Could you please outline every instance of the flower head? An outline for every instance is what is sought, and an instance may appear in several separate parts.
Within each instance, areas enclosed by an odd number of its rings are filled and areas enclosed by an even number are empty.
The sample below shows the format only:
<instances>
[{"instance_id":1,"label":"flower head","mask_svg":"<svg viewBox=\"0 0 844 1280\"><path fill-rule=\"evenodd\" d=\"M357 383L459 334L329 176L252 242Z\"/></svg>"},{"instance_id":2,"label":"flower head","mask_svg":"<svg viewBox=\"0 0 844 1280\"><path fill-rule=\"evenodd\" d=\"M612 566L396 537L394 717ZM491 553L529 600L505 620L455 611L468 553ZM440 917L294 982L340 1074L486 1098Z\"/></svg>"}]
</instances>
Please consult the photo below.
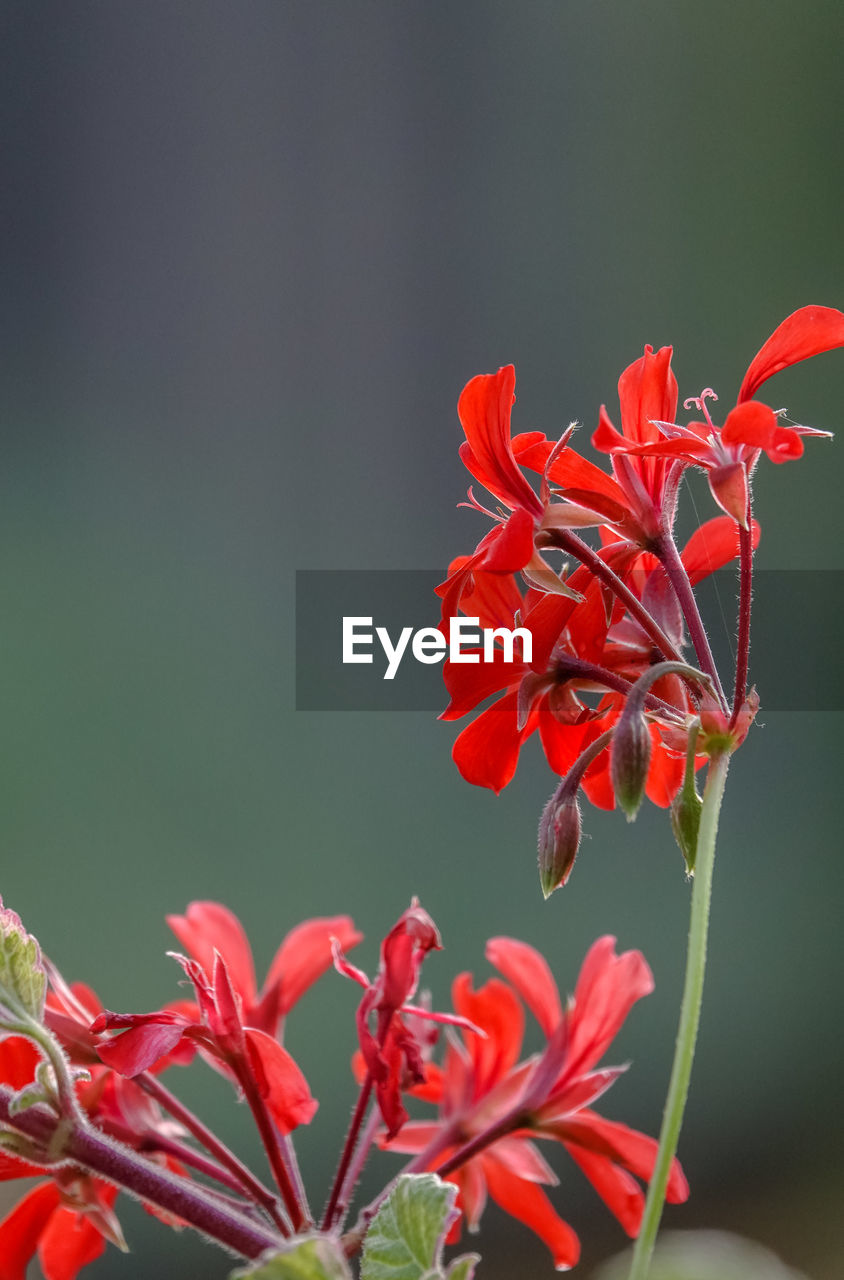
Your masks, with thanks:
<instances>
[{"instance_id":1,"label":"flower head","mask_svg":"<svg viewBox=\"0 0 844 1280\"><path fill-rule=\"evenodd\" d=\"M547 963L530 945L508 938L491 939L486 956L502 975L474 990L470 974L459 975L453 986L454 1009L486 1033L450 1041L442 1068L430 1071L420 1095L440 1108L436 1121L409 1121L395 1140L383 1139L392 1150L417 1153L421 1165L437 1171L458 1185L460 1206L471 1228L478 1224L488 1196L538 1234L550 1248L557 1269L570 1269L580 1256L576 1232L558 1216L541 1186L558 1182L534 1141L550 1140L563 1146L630 1236L638 1233L645 1198L637 1181L651 1178L657 1147L656 1141L615 1121L605 1120L590 1108L626 1068L597 1066L635 1002L654 988L650 971L640 952L615 953L615 938L603 937L594 944L585 958L573 997L565 1008ZM545 1049L535 1056L521 1059L526 1005L534 1014L546 1039ZM667 1198L675 1203L686 1199L689 1190L677 1160L673 1161Z\"/></svg>"}]
</instances>

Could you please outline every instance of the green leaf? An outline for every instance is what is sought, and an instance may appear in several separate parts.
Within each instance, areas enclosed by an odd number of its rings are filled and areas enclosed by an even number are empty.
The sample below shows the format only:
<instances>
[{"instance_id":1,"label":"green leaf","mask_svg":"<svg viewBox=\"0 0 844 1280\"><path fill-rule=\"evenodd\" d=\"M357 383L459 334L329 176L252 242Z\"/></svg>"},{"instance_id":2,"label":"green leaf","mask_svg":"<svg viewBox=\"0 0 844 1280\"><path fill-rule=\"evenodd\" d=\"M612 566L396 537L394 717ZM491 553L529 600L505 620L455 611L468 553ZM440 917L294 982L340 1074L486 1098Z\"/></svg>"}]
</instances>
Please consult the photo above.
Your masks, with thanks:
<instances>
[{"instance_id":1,"label":"green leaf","mask_svg":"<svg viewBox=\"0 0 844 1280\"><path fill-rule=\"evenodd\" d=\"M285 1248L269 1256L265 1255L254 1267L239 1269L231 1273L229 1280L352 1280L352 1274L341 1248L335 1238L323 1235L303 1237L294 1237Z\"/></svg>"},{"instance_id":2,"label":"green leaf","mask_svg":"<svg viewBox=\"0 0 844 1280\"><path fill-rule=\"evenodd\" d=\"M37 941L26 932L20 919L14 911L4 907L0 898L0 1012L4 1009L14 1018L24 1016L41 1023L43 1016L46 987L46 978Z\"/></svg>"},{"instance_id":3,"label":"green leaf","mask_svg":"<svg viewBox=\"0 0 844 1280\"><path fill-rule=\"evenodd\" d=\"M361 1280L447 1280L472 1280L477 1255L466 1255L453 1263L447 1273L443 1271L441 1259L445 1237L455 1217L456 1188L432 1174L402 1176L372 1221L364 1241L361 1268Z\"/></svg>"}]
</instances>

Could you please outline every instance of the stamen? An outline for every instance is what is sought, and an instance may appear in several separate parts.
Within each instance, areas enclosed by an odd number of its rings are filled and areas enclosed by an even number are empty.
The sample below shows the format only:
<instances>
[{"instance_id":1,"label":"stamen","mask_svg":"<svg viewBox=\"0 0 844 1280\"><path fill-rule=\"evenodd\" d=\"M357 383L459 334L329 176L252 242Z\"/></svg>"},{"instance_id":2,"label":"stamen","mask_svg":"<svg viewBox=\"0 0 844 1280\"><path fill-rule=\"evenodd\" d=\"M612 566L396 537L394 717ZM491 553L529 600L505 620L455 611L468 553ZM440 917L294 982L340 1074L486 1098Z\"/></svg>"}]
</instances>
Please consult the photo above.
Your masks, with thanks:
<instances>
[{"instance_id":1,"label":"stamen","mask_svg":"<svg viewBox=\"0 0 844 1280\"><path fill-rule=\"evenodd\" d=\"M471 485L467 491L469 501L457 504L457 508L467 508L476 510L486 515L495 521L500 522L507 517L502 514L496 514L480 504L474 495L473 489Z\"/></svg>"},{"instance_id":2,"label":"stamen","mask_svg":"<svg viewBox=\"0 0 844 1280\"><path fill-rule=\"evenodd\" d=\"M713 422L705 402L708 397L716 401L719 399L716 393L712 388L706 387L701 392L699 397L691 397L684 401L683 407L688 410L695 406L703 415L708 425L714 432L716 429Z\"/></svg>"}]
</instances>

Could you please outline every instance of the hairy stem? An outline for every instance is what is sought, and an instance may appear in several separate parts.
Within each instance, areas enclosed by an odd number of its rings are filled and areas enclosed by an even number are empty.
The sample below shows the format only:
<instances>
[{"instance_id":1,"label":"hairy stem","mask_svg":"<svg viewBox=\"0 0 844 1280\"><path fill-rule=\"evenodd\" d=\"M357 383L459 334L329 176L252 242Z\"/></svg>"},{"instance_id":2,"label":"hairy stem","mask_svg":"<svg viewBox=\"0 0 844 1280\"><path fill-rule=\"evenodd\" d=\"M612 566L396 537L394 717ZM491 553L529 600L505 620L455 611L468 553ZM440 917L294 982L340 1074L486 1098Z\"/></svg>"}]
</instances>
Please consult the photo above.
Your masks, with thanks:
<instances>
[{"instance_id":1,"label":"hairy stem","mask_svg":"<svg viewBox=\"0 0 844 1280\"><path fill-rule=\"evenodd\" d=\"M192 1227L224 1247L248 1259L258 1258L266 1249L279 1249L284 1237L267 1225L258 1222L206 1189L159 1166L86 1122L79 1123L74 1117L73 1127L62 1139L61 1158L113 1183L131 1195L182 1219ZM42 1150L47 1151L63 1121L45 1107L37 1105L14 1115L9 1110L15 1094L8 1086L0 1085L0 1123L34 1140Z\"/></svg>"},{"instance_id":2,"label":"hairy stem","mask_svg":"<svg viewBox=\"0 0 844 1280\"><path fill-rule=\"evenodd\" d=\"M700 1016L704 981L714 859L718 822L730 756L725 752L712 757L705 786L698 839L691 907L685 979L674 1057L660 1135L659 1146L628 1280L646 1280L662 1213L672 1161L676 1152L688 1092Z\"/></svg>"},{"instance_id":3,"label":"hairy stem","mask_svg":"<svg viewBox=\"0 0 844 1280\"><path fill-rule=\"evenodd\" d=\"M689 634L701 669L712 678L722 705L726 711L726 701L712 652L689 578L673 538L663 533L654 546L654 551L664 568L673 587L689 630Z\"/></svg>"},{"instance_id":4,"label":"hairy stem","mask_svg":"<svg viewBox=\"0 0 844 1280\"><path fill-rule=\"evenodd\" d=\"M738 644L736 664L734 697L730 726L733 729L745 698L749 660L750 630L752 594L753 553L752 522L750 516L750 505L748 501L747 528L739 527L740 565L740 587L738 633Z\"/></svg>"}]
</instances>

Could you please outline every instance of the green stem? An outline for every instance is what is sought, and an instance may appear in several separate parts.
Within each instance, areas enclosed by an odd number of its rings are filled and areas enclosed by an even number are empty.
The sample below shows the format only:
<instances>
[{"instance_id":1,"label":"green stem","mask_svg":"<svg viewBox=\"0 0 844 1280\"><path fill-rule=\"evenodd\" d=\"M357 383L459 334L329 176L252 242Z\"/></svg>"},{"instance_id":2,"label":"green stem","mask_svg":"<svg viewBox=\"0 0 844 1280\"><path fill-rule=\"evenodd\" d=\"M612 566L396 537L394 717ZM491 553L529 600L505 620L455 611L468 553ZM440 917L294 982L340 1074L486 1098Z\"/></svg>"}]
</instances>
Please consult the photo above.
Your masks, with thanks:
<instances>
[{"instance_id":1,"label":"green stem","mask_svg":"<svg viewBox=\"0 0 844 1280\"><path fill-rule=\"evenodd\" d=\"M687 1097L702 1003L713 870L718 821L729 763L729 752L713 756L709 767L703 799L693 886L685 979L674 1057L660 1135L658 1152L650 1183L640 1231L635 1247L628 1280L646 1280L662 1213L671 1164L676 1152Z\"/></svg>"}]
</instances>

